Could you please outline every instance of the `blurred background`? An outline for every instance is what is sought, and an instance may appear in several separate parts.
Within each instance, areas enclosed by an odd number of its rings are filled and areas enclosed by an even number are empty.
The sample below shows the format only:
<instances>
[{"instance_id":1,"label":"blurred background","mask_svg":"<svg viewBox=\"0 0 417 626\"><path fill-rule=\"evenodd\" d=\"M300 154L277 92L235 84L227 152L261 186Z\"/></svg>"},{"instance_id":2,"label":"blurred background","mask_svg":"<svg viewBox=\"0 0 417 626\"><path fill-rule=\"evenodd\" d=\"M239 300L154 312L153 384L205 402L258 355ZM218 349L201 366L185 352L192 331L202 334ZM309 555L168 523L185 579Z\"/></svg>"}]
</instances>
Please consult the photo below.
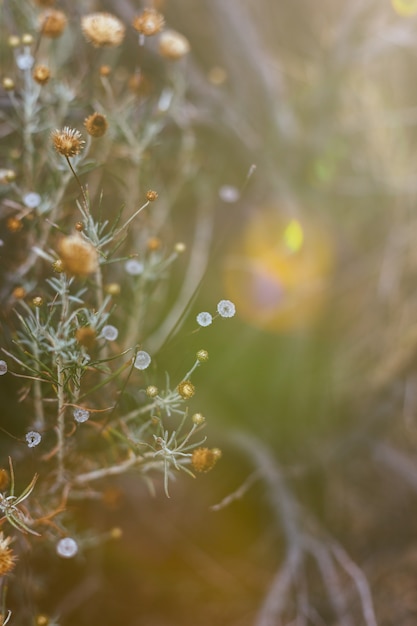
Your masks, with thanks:
<instances>
[{"instance_id":1,"label":"blurred background","mask_svg":"<svg viewBox=\"0 0 417 626\"><path fill-rule=\"evenodd\" d=\"M182 478L171 487L171 498L149 497L143 484L132 476L112 480L101 503L83 505L77 524L105 532L114 525L123 528L123 539L90 550L84 560L53 563L46 572L44 559L30 564L43 613L61 616L60 625L186 626L190 624L236 626L326 625L411 626L417 622L417 499L417 381L416 360L417 336L416 158L417 142L417 0L161 0L155 4L171 26L188 37L193 51L184 68L189 107L183 111L185 134L192 138L192 170L188 183L176 195L171 224L173 240L192 240L196 220L207 214L213 221L208 262L179 329L161 343L157 334L152 338L160 352L160 369L181 376L192 352L205 347L211 358L197 373L198 399L193 407L206 415L208 440L224 452L216 469L194 481ZM222 297L236 303L237 317L195 332L197 312L211 310ZM109 10L128 22L142 5L132 0L89 2L89 9ZM164 70L150 53L140 61L158 85ZM169 186L176 177L176 165L164 156L159 175ZM181 119L166 135L162 150L176 152ZM135 41L122 59L126 72L137 64ZM217 511L211 508L243 486L248 489ZM131 191L120 184L112 189L116 198Z\"/></svg>"}]
</instances>

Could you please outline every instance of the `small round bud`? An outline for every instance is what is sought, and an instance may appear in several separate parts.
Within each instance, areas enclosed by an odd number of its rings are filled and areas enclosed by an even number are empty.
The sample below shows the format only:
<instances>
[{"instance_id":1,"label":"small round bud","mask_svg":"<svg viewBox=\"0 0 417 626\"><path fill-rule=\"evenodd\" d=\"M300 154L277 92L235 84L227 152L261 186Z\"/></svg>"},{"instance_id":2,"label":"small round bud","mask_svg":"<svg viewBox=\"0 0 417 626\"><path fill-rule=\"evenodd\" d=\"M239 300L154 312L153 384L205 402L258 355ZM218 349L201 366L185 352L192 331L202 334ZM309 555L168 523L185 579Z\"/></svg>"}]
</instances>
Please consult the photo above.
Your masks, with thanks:
<instances>
[{"instance_id":1,"label":"small round bud","mask_svg":"<svg viewBox=\"0 0 417 626\"><path fill-rule=\"evenodd\" d=\"M2 85L5 91L10 91L14 90L15 86L15 84L12 78L8 77L4 77L2 81Z\"/></svg>"},{"instance_id":2,"label":"small round bud","mask_svg":"<svg viewBox=\"0 0 417 626\"><path fill-rule=\"evenodd\" d=\"M205 418L201 413L197 413L192 416L192 422L196 425L201 425L205 422Z\"/></svg>"},{"instance_id":3,"label":"small round bud","mask_svg":"<svg viewBox=\"0 0 417 626\"><path fill-rule=\"evenodd\" d=\"M136 356L134 363L135 368L140 370L144 370L148 368L151 362L151 358L149 354L145 351L139 351Z\"/></svg>"},{"instance_id":4,"label":"small round bud","mask_svg":"<svg viewBox=\"0 0 417 626\"><path fill-rule=\"evenodd\" d=\"M8 44L11 48L15 48L19 46L21 42L20 38L19 37L15 35L11 35L8 39Z\"/></svg>"},{"instance_id":5,"label":"small round bud","mask_svg":"<svg viewBox=\"0 0 417 626\"><path fill-rule=\"evenodd\" d=\"M222 451L218 448L212 448L211 451L215 458L218 460L222 457Z\"/></svg>"},{"instance_id":6,"label":"small round bud","mask_svg":"<svg viewBox=\"0 0 417 626\"><path fill-rule=\"evenodd\" d=\"M120 539L123 535L123 533L122 529L118 527L115 527L111 529L110 534L111 538L115 540L116 540Z\"/></svg>"},{"instance_id":7,"label":"small round bud","mask_svg":"<svg viewBox=\"0 0 417 626\"><path fill-rule=\"evenodd\" d=\"M182 381L177 387L178 394L184 399L189 399L194 395L195 391L195 387L191 381L187 380L186 381Z\"/></svg>"},{"instance_id":8,"label":"small round bud","mask_svg":"<svg viewBox=\"0 0 417 626\"><path fill-rule=\"evenodd\" d=\"M33 70L33 71L32 75L34 79L38 84L42 85L46 84L49 80L51 75L51 73L48 67L44 65L36 65Z\"/></svg>"},{"instance_id":9,"label":"small round bud","mask_svg":"<svg viewBox=\"0 0 417 626\"><path fill-rule=\"evenodd\" d=\"M26 290L21 286L16 286L13 290L12 294L15 299L23 299L26 295Z\"/></svg>"},{"instance_id":10,"label":"small round bud","mask_svg":"<svg viewBox=\"0 0 417 626\"><path fill-rule=\"evenodd\" d=\"M58 274L63 272L64 270L64 265L61 259L57 259L57 260L53 262L52 267L53 271Z\"/></svg>"},{"instance_id":11,"label":"small round bud","mask_svg":"<svg viewBox=\"0 0 417 626\"><path fill-rule=\"evenodd\" d=\"M146 389L146 395L151 398L155 398L158 394L159 392L158 387L157 387L154 385L149 385Z\"/></svg>"},{"instance_id":12,"label":"small round bud","mask_svg":"<svg viewBox=\"0 0 417 626\"><path fill-rule=\"evenodd\" d=\"M42 306L44 301L43 302L43 298L39 296L33 298L32 303L34 306L38 308Z\"/></svg>"},{"instance_id":13,"label":"small round bud","mask_svg":"<svg viewBox=\"0 0 417 626\"><path fill-rule=\"evenodd\" d=\"M178 254L180 254L184 253L186 249L186 245L182 242L177 242L174 247L174 251Z\"/></svg>"},{"instance_id":14,"label":"small round bud","mask_svg":"<svg viewBox=\"0 0 417 626\"><path fill-rule=\"evenodd\" d=\"M109 341L114 341L117 339L119 332L117 328L115 326L111 325L105 325L102 330L101 335L103 338Z\"/></svg>"},{"instance_id":15,"label":"small round bud","mask_svg":"<svg viewBox=\"0 0 417 626\"><path fill-rule=\"evenodd\" d=\"M193 450L191 462L193 467L195 471L204 473L210 471L214 466L220 457L221 453L219 449L211 449L200 447Z\"/></svg>"},{"instance_id":16,"label":"small round bud","mask_svg":"<svg viewBox=\"0 0 417 626\"><path fill-rule=\"evenodd\" d=\"M95 272L99 266L97 249L92 244L77 234L64 237L59 244L59 253L64 266L64 270L68 273L75 276L86 276Z\"/></svg>"},{"instance_id":17,"label":"small round bud","mask_svg":"<svg viewBox=\"0 0 417 626\"><path fill-rule=\"evenodd\" d=\"M48 626L50 622L49 618L45 615L44 615L41 614L36 617L36 626Z\"/></svg>"},{"instance_id":18,"label":"small round bud","mask_svg":"<svg viewBox=\"0 0 417 626\"><path fill-rule=\"evenodd\" d=\"M34 40L32 35L28 33L26 33L22 35L22 44L25 45L32 45L32 44Z\"/></svg>"},{"instance_id":19,"label":"small round bud","mask_svg":"<svg viewBox=\"0 0 417 626\"><path fill-rule=\"evenodd\" d=\"M119 295L121 291L121 286L117 283L110 283L105 286L105 292L110 295L115 296Z\"/></svg>"},{"instance_id":20,"label":"small round bud","mask_svg":"<svg viewBox=\"0 0 417 626\"><path fill-rule=\"evenodd\" d=\"M13 170L7 170L5 174L5 178L6 182L10 183L15 181L16 179L16 172Z\"/></svg>"},{"instance_id":21,"label":"small round bud","mask_svg":"<svg viewBox=\"0 0 417 626\"><path fill-rule=\"evenodd\" d=\"M164 25L165 21L163 15L158 12L154 9L145 9L142 13L134 18L132 24L135 30L141 34L147 36L151 36L161 31Z\"/></svg>"},{"instance_id":22,"label":"small round bud","mask_svg":"<svg viewBox=\"0 0 417 626\"><path fill-rule=\"evenodd\" d=\"M165 58L172 60L178 60L185 56L190 50L190 45L187 39L181 34L173 30L167 30L161 34L159 41L159 53Z\"/></svg>"},{"instance_id":23,"label":"small round bud","mask_svg":"<svg viewBox=\"0 0 417 626\"><path fill-rule=\"evenodd\" d=\"M196 316L196 320L200 327L206 327L212 324L212 319L213 321L212 315L208 312L201 312Z\"/></svg>"},{"instance_id":24,"label":"small round bud","mask_svg":"<svg viewBox=\"0 0 417 626\"><path fill-rule=\"evenodd\" d=\"M157 251L161 246L161 240L157 237L152 237L148 239L147 244L147 249L151 252Z\"/></svg>"},{"instance_id":25,"label":"small round bud","mask_svg":"<svg viewBox=\"0 0 417 626\"><path fill-rule=\"evenodd\" d=\"M67 19L66 15L62 11L54 9L48 9L43 12L39 17L40 28L42 35L52 38L56 38L60 36L63 32L67 25Z\"/></svg>"},{"instance_id":26,"label":"small round bud","mask_svg":"<svg viewBox=\"0 0 417 626\"><path fill-rule=\"evenodd\" d=\"M108 65L101 65L99 69L99 72L100 76L105 77L109 76L111 73L111 67Z\"/></svg>"},{"instance_id":27,"label":"small round bud","mask_svg":"<svg viewBox=\"0 0 417 626\"><path fill-rule=\"evenodd\" d=\"M75 224L75 227L76 231L81 232L84 230L84 226L83 222L79 221L78 220Z\"/></svg>"},{"instance_id":28,"label":"small round bud","mask_svg":"<svg viewBox=\"0 0 417 626\"><path fill-rule=\"evenodd\" d=\"M90 416L90 412L88 410L81 408L75 408L73 411L73 416L75 421L79 423L83 423L87 421L88 420Z\"/></svg>"},{"instance_id":29,"label":"small round bud","mask_svg":"<svg viewBox=\"0 0 417 626\"><path fill-rule=\"evenodd\" d=\"M196 354L197 360L200 362L205 362L209 359L209 355L207 351L203 349L200 349Z\"/></svg>"},{"instance_id":30,"label":"small round bud","mask_svg":"<svg viewBox=\"0 0 417 626\"><path fill-rule=\"evenodd\" d=\"M64 558L72 558L77 554L78 550L78 546L76 541L69 537L67 537L60 540L56 546L56 550L58 555Z\"/></svg>"},{"instance_id":31,"label":"small round bud","mask_svg":"<svg viewBox=\"0 0 417 626\"><path fill-rule=\"evenodd\" d=\"M30 431L26 434L25 438L28 446L30 448L36 447L40 443L42 438L40 434L41 433L39 433L35 431Z\"/></svg>"},{"instance_id":32,"label":"small round bud","mask_svg":"<svg viewBox=\"0 0 417 626\"><path fill-rule=\"evenodd\" d=\"M156 191L152 190L148 190L146 194L146 198L149 202L153 202L154 201L158 198L158 194Z\"/></svg>"},{"instance_id":33,"label":"small round bud","mask_svg":"<svg viewBox=\"0 0 417 626\"><path fill-rule=\"evenodd\" d=\"M15 233L19 231L23 228L23 225L21 220L15 217L9 217L6 222L6 226L9 231L13 233Z\"/></svg>"},{"instance_id":34,"label":"small round bud","mask_svg":"<svg viewBox=\"0 0 417 626\"><path fill-rule=\"evenodd\" d=\"M96 342L96 333L95 329L90 326L85 326L77 329L75 333L75 337L78 343L88 349L92 349Z\"/></svg>"},{"instance_id":35,"label":"small round bud","mask_svg":"<svg viewBox=\"0 0 417 626\"><path fill-rule=\"evenodd\" d=\"M84 120L84 125L87 131L91 136L95 138L99 138L103 136L106 132L108 128L108 124L107 120L105 116L99 113L95 112L88 117Z\"/></svg>"},{"instance_id":36,"label":"small round bud","mask_svg":"<svg viewBox=\"0 0 417 626\"><path fill-rule=\"evenodd\" d=\"M219 86L225 83L227 79L227 73L225 69L219 66L213 66L209 71L207 76L210 83L216 86Z\"/></svg>"}]
</instances>

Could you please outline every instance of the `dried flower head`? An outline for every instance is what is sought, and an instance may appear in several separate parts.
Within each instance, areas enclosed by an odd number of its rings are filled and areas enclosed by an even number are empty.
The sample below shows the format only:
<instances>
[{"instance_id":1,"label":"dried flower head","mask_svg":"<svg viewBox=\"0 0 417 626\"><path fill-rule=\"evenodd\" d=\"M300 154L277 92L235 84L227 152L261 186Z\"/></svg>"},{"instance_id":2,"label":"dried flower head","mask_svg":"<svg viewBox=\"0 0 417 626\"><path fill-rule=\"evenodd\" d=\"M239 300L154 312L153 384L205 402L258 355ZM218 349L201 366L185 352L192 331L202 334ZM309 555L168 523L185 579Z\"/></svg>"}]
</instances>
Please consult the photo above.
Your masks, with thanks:
<instances>
[{"instance_id":1,"label":"dried flower head","mask_svg":"<svg viewBox=\"0 0 417 626\"><path fill-rule=\"evenodd\" d=\"M78 220L75 224L75 228L78 232L82 232L84 230L84 226L83 222L79 221Z\"/></svg>"},{"instance_id":2,"label":"dried flower head","mask_svg":"<svg viewBox=\"0 0 417 626\"><path fill-rule=\"evenodd\" d=\"M114 47L119 46L123 41L125 34L125 25L115 16L106 12L97 12L82 17L81 22L81 28L86 39L95 47L101 47L105 46Z\"/></svg>"},{"instance_id":3,"label":"dried flower head","mask_svg":"<svg viewBox=\"0 0 417 626\"><path fill-rule=\"evenodd\" d=\"M173 30L168 30L161 34L159 41L159 53L165 58L172 60L178 60L185 56L190 50L190 45L188 40L181 34Z\"/></svg>"},{"instance_id":4,"label":"dried flower head","mask_svg":"<svg viewBox=\"0 0 417 626\"><path fill-rule=\"evenodd\" d=\"M34 297L32 301L33 305L38 308L42 306L43 304L43 298L39 296L35 297Z\"/></svg>"},{"instance_id":5,"label":"dried flower head","mask_svg":"<svg viewBox=\"0 0 417 626\"><path fill-rule=\"evenodd\" d=\"M86 276L96 271L98 267L98 254L96 248L90 243L77 234L64 237L59 244L59 253L64 267L64 271L71 275L78 276Z\"/></svg>"},{"instance_id":6,"label":"dried flower head","mask_svg":"<svg viewBox=\"0 0 417 626\"><path fill-rule=\"evenodd\" d=\"M159 392L158 387L157 387L154 385L149 385L146 389L146 394L148 397L153 398L157 396Z\"/></svg>"},{"instance_id":7,"label":"dried flower head","mask_svg":"<svg viewBox=\"0 0 417 626\"><path fill-rule=\"evenodd\" d=\"M23 225L22 221L18 218L14 217L9 217L6 222L6 226L9 231L13 233L20 231L22 229Z\"/></svg>"},{"instance_id":8,"label":"dried flower head","mask_svg":"<svg viewBox=\"0 0 417 626\"><path fill-rule=\"evenodd\" d=\"M108 65L105 64L100 66L99 71L100 76L105 77L109 76L111 73L111 67Z\"/></svg>"},{"instance_id":9,"label":"dried flower head","mask_svg":"<svg viewBox=\"0 0 417 626\"><path fill-rule=\"evenodd\" d=\"M121 286L117 283L110 283L106 285L105 286L105 292L110 295L115 296L119 295L121 291Z\"/></svg>"},{"instance_id":10,"label":"dried flower head","mask_svg":"<svg viewBox=\"0 0 417 626\"><path fill-rule=\"evenodd\" d=\"M12 570L15 564L16 557L13 553L13 551L9 546L12 541L12 537L5 537L3 532L1 530L0 535L0 576L7 574Z\"/></svg>"},{"instance_id":11,"label":"dried flower head","mask_svg":"<svg viewBox=\"0 0 417 626\"><path fill-rule=\"evenodd\" d=\"M150 202L151 202L155 201L158 197L158 193L154 190L148 190L146 194L146 199Z\"/></svg>"},{"instance_id":12,"label":"dried flower head","mask_svg":"<svg viewBox=\"0 0 417 626\"><path fill-rule=\"evenodd\" d=\"M132 24L135 29L141 34L147 36L151 36L161 31L164 25L165 21L163 15L154 9L150 8L151 9L146 9L139 15L134 18Z\"/></svg>"},{"instance_id":13,"label":"dried flower head","mask_svg":"<svg viewBox=\"0 0 417 626\"><path fill-rule=\"evenodd\" d=\"M58 274L64 272L64 267L63 263L61 259L57 259L57 260L53 262L52 267L53 271Z\"/></svg>"},{"instance_id":14,"label":"dried flower head","mask_svg":"<svg viewBox=\"0 0 417 626\"><path fill-rule=\"evenodd\" d=\"M194 395L195 391L195 387L191 381L187 380L182 382L177 386L177 390L180 396L184 399L189 399Z\"/></svg>"},{"instance_id":15,"label":"dried flower head","mask_svg":"<svg viewBox=\"0 0 417 626\"><path fill-rule=\"evenodd\" d=\"M75 333L75 337L78 343L83 346L89 349L93 348L96 342L96 333L95 329L90 326L85 326L77 329Z\"/></svg>"},{"instance_id":16,"label":"dried flower head","mask_svg":"<svg viewBox=\"0 0 417 626\"><path fill-rule=\"evenodd\" d=\"M26 295L26 291L24 287L20 286L16 286L13 290L12 294L15 299L23 299Z\"/></svg>"},{"instance_id":17,"label":"dried flower head","mask_svg":"<svg viewBox=\"0 0 417 626\"><path fill-rule=\"evenodd\" d=\"M108 124L107 120L105 116L99 113L95 112L88 117L84 121L84 125L88 133L93 137L98 138L103 136L106 132L108 128Z\"/></svg>"},{"instance_id":18,"label":"dried flower head","mask_svg":"<svg viewBox=\"0 0 417 626\"><path fill-rule=\"evenodd\" d=\"M151 253L160 249L162 244L161 239L157 237L150 237L147 241L147 248Z\"/></svg>"},{"instance_id":19,"label":"dried flower head","mask_svg":"<svg viewBox=\"0 0 417 626\"><path fill-rule=\"evenodd\" d=\"M40 28L42 35L53 38L59 37L63 32L67 24L67 19L66 15L62 11L54 9L48 9L39 15L39 20Z\"/></svg>"},{"instance_id":20,"label":"dried flower head","mask_svg":"<svg viewBox=\"0 0 417 626\"><path fill-rule=\"evenodd\" d=\"M22 43L23 45L28 46L32 45L34 40L32 35L30 33L26 33L22 35Z\"/></svg>"},{"instance_id":21,"label":"dried flower head","mask_svg":"<svg viewBox=\"0 0 417 626\"><path fill-rule=\"evenodd\" d=\"M14 90L15 86L14 80L12 78L8 77L4 77L2 81L2 85L5 91L10 91Z\"/></svg>"},{"instance_id":22,"label":"dried flower head","mask_svg":"<svg viewBox=\"0 0 417 626\"><path fill-rule=\"evenodd\" d=\"M10 35L8 39L8 44L11 48L15 48L19 46L21 42L20 38L16 35Z\"/></svg>"},{"instance_id":23,"label":"dried flower head","mask_svg":"<svg viewBox=\"0 0 417 626\"><path fill-rule=\"evenodd\" d=\"M197 413L192 416L192 422L196 425L198 426L203 424L205 422L205 418L201 413Z\"/></svg>"},{"instance_id":24,"label":"dried flower head","mask_svg":"<svg viewBox=\"0 0 417 626\"><path fill-rule=\"evenodd\" d=\"M197 360L200 362L205 362L209 359L209 355L206 349L200 349L196 354Z\"/></svg>"},{"instance_id":25,"label":"dried flower head","mask_svg":"<svg viewBox=\"0 0 417 626\"><path fill-rule=\"evenodd\" d=\"M77 130L69 127L65 127L60 130L56 129L50 134L56 151L63 156L69 158L78 155L84 147L85 142L82 138L81 133Z\"/></svg>"},{"instance_id":26,"label":"dried flower head","mask_svg":"<svg viewBox=\"0 0 417 626\"><path fill-rule=\"evenodd\" d=\"M211 470L214 466L221 456L221 452L218 448L211 449L203 447L200 447L193 450L191 462L193 467L195 471L200 472L207 472Z\"/></svg>"},{"instance_id":27,"label":"dried flower head","mask_svg":"<svg viewBox=\"0 0 417 626\"><path fill-rule=\"evenodd\" d=\"M43 85L46 84L49 80L51 75L50 71L48 67L44 65L36 65L33 70L33 77L35 81L39 84Z\"/></svg>"}]
</instances>

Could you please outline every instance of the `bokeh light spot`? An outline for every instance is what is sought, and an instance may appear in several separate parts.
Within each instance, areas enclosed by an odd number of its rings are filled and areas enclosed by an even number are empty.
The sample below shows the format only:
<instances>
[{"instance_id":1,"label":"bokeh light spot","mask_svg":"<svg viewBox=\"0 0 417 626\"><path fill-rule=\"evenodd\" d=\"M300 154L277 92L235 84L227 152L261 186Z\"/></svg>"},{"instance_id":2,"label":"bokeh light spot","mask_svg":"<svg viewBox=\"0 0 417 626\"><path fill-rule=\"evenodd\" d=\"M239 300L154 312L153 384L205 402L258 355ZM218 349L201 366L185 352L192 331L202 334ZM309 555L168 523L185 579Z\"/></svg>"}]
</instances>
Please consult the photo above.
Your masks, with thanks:
<instances>
[{"instance_id":1,"label":"bokeh light spot","mask_svg":"<svg viewBox=\"0 0 417 626\"><path fill-rule=\"evenodd\" d=\"M417 0L392 0L392 5L394 9L399 15L404 16L409 16L417 14Z\"/></svg>"},{"instance_id":2,"label":"bokeh light spot","mask_svg":"<svg viewBox=\"0 0 417 626\"><path fill-rule=\"evenodd\" d=\"M300 224L297 220L292 220L285 229L284 234L284 239L286 244L288 248L291 252L296 252L300 250L303 244L304 236L302 228Z\"/></svg>"}]
</instances>

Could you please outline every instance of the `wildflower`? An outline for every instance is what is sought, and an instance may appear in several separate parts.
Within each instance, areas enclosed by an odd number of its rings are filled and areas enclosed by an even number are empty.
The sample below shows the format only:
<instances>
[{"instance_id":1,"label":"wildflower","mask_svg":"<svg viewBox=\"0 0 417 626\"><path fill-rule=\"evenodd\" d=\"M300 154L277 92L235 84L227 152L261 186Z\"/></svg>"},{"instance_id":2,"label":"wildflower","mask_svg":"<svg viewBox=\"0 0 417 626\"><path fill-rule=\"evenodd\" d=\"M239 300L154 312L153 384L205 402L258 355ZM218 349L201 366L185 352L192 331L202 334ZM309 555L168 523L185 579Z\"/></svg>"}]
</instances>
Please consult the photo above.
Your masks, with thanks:
<instances>
[{"instance_id":1,"label":"wildflower","mask_svg":"<svg viewBox=\"0 0 417 626\"><path fill-rule=\"evenodd\" d=\"M15 86L15 84L12 78L8 77L4 77L2 81L2 85L5 90L6 91L10 91L14 90Z\"/></svg>"},{"instance_id":2,"label":"wildflower","mask_svg":"<svg viewBox=\"0 0 417 626\"><path fill-rule=\"evenodd\" d=\"M8 369L7 363L4 360L0 360L0 375L4 375L7 373Z\"/></svg>"},{"instance_id":3,"label":"wildflower","mask_svg":"<svg viewBox=\"0 0 417 626\"><path fill-rule=\"evenodd\" d=\"M240 196L239 190L235 187L231 185L224 185L219 188L218 193L219 196L222 201L228 203L234 203L238 201Z\"/></svg>"},{"instance_id":4,"label":"wildflower","mask_svg":"<svg viewBox=\"0 0 417 626\"><path fill-rule=\"evenodd\" d=\"M149 385L146 389L146 394L148 397L153 398L157 396L159 392L158 387L157 387L154 385Z\"/></svg>"},{"instance_id":5,"label":"wildflower","mask_svg":"<svg viewBox=\"0 0 417 626\"><path fill-rule=\"evenodd\" d=\"M105 77L109 76L111 73L111 68L109 65L105 65L105 64L100 66L99 71L100 76Z\"/></svg>"},{"instance_id":6,"label":"wildflower","mask_svg":"<svg viewBox=\"0 0 417 626\"><path fill-rule=\"evenodd\" d=\"M30 448L36 447L40 443L42 438L40 434L41 433L39 433L35 431L30 431L26 434L25 438L28 446Z\"/></svg>"},{"instance_id":7,"label":"wildflower","mask_svg":"<svg viewBox=\"0 0 417 626\"><path fill-rule=\"evenodd\" d=\"M229 318L234 316L236 311L235 306L231 301L227 300L222 300L218 303L217 308L217 310L220 316L225 318Z\"/></svg>"},{"instance_id":8,"label":"wildflower","mask_svg":"<svg viewBox=\"0 0 417 626\"><path fill-rule=\"evenodd\" d=\"M22 35L22 44L26 46L29 46L33 44L33 37L30 33L26 33Z\"/></svg>"},{"instance_id":9,"label":"wildflower","mask_svg":"<svg viewBox=\"0 0 417 626\"><path fill-rule=\"evenodd\" d=\"M142 274L144 269L144 264L136 259L129 259L125 264L125 269L128 274L134 276Z\"/></svg>"},{"instance_id":10,"label":"wildflower","mask_svg":"<svg viewBox=\"0 0 417 626\"><path fill-rule=\"evenodd\" d=\"M11 35L8 39L8 44L11 48L15 48L19 46L20 44L20 39L19 37L15 35Z\"/></svg>"},{"instance_id":11,"label":"wildflower","mask_svg":"<svg viewBox=\"0 0 417 626\"><path fill-rule=\"evenodd\" d=\"M154 201L158 198L158 194L156 191L152 190L148 190L146 194L146 198L149 202L153 202Z\"/></svg>"},{"instance_id":12,"label":"wildflower","mask_svg":"<svg viewBox=\"0 0 417 626\"><path fill-rule=\"evenodd\" d=\"M38 308L42 306L43 302L43 298L39 296L37 296L33 298L32 302L34 306Z\"/></svg>"},{"instance_id":13,"label":"wildflower","mask_svg":"<svg viewBox=\"0 0 417 626\"><path fill-rule=\"evenodd\" d=\"M54 9L48 9L42 13L39 17L40 28L42 35L53 38L57 38L62 34L64 30L67 25L67 19L66 15L62 11Z\"/></svg>"},{"instance_id":14,"label":"wildflower","mask_svg":"<svg viewBox=\"0 0 417 626\"><path fill-rule=\"evenodd\" d=\"M89 419L90 413L88 410L81 408L75 408L73 412L73 416L75 421L79 423L83 423Z\"/></svg>"},{"instance_id":15,"label":"wildflower","mask_svg":"<svg viewBox=\"0 0 417 626\"><path fill-rule=\"evenodd\" d=\"M97 12L82 17L81 22L81 28L86 39L95 47L109 46L114 47L119 46L123 41L125 34L125 25L115 16L106 12Z\"/></svg>"},{"instance_id":16,"label":"wildflower","mask_svg":"<svg viewBox=\"0 0 417 626\"><path fill-rule=\"evenodd\" d=\"M108 124L107 120L105 116L99 113L95 112L88 117L84 121L84 125L88 133L93 137L98 138L103 136L106 132L108 128Z\"/></svg>"},{"instance_id":17,"label":"wildflower","mask_svg":"<svg viewBox=\"0 0 417 626\"><path fill-rule=\"evenodd\" d=\"M95 344L96 340L96 331L90 326L85 326L77 329L75 333L75 337L78 343L83 346L89 349L93 348Z\"/></svg>"},{"instance_id":18,"label":"wildflower","mask_svg":"<svg viewBox=\"0 0 417 626\"><path fill-rule=\"evenodd\" d=\"M31 69L34 63L34 57L29 53L25 52L16 56L16 64L19 69L23 71Z\"/></svg>"},{"instance_id":19,"label":"wildflower","mask_svg":"<svg viewBox=\"0 0 417 626\"><path fill-rule=\"evenodd\" d=\"M102 337L109 341L113 341L117 339L119 332L117 328L115 326L111 325L105 325L102 330L102 334L101 332Z\"/></svg>"},{"instance_id":20,"label":"wildflower","mask_svg":"<svg viewBox=\"0 0 417 626\"><path fill-rule=\"evenodd\" d=\"M170 60L179 60L190 51L190 45L187 39L181 34L173 30L168 30L161 34L159 41L159 51L162 56Z\"/></svg>"},{"instance_id":21,"label":"wildflower","mask_svg":"<svg viewBox=\"0 0 417 626\"><path fill-rule=\"evenodd\" d=\"M94 246L77 234L68 236L62 239L59 244L59 253L64 267L64 271L72 275L81 276L86 276L96 271L98 267L98 253Z\"/></svg>"},{"instance_id":22,"label":"wildflower","mask_svg":"<svg viewBox=\"0 0 417 626\"><path fill-rule=\"evenodd\" d=\"M13 290L12 294L15 299L23 299L26 295L26 290L21 286L16 286Z\"/></svg>"},{"instance_id":23,"label":"wildflower","mask_svg":"<svg viewBox=\"0 0 417 626\"><path fill-rule=\"evenodd\" d=\"M161 31L164 25L165 21L163 15L153 9L145 9L142 13L134 18L132 24L135 30L141 34L147 36L151 36Z\"/></svg>"},{"instance_id":24,"label":"wildflower","mask_svg":"<svg viewBox=\"0 0 417 626\"><path fill-rule=\"evenodd\" d=\"M34 192L29 192L23 197L23 201L26 207L32 209L38 207L41 202L41 197L38 193Z\"/></svg>"},{"instance_id":25,"label":"wildflower","mask_svg":"<svg viewBox=\"0 0 417 626\"><path fill-rule=\"evenodd\" d=\"M63 156L69 158L78 155L82 150L85 143L80 132L67 126L60 130L56 129L50 134L56 151Z\"/></svg>"},{"instance_id":26,"label":"wildflower","mask_svg":"<svg viewBox=\"0 0 417 626\"><path fill-rule=\"evenodd\" d=\"M221 456L221 451L217 448L210 449L204 447L200 447L193 450L191 461L192 465L195 471L200 472L207 472L211 470L214 466Z\"/></svg>"},{"instance_id":27,"label":"wildflower","mask_svg":"<svg viewBox=\"0 0 417 626\"><path fill-rule=\"evenodd\" d=\"M209 326L212 322L212 315L208 312L200 312L197 316L196 318L197 322L201 327L205 327Z\"/></svg>"},{"instance_id":28,"label":"wildflower","mask_svg":"<svg viewBox=\"0 0 417 626\"><path fill-rule=\"evenodd\" d=\"M0 577L4 575L9 573L13 568L15 564L16 558L12 550L9 546L13 539L10 537L5 537L3 532L1 530L0 535Z\"/></svg>"},{"instance_id":29,"label":"wildflower","mask_svg":"<svg viewBox=\"0 0 417 626\"><path fill-rule=\"evenodd\" d=\"M52 265L52 268L55 273L61 273L64 271L64 267L63 263L61 259L57 259Z\"/></svg>"},{"instance_id":30,"label":"wildflower","mask_svg":"<svg viewBox=\"0 0 417 626\"><path fill-rule=\"evenodd\" d=\"M13 233L17 232L21 230L23 226L22 222L19 218L13 217L9 217L6 222L6 226L9 231Z\"/></svg>"},{"instance_id":31,"label":"wildflower","mask_svg":"<svg viewBox=\"0 0 417 626\"><path fill-rule=\"evenodd\" d=\"M195 387L191 381L187 380L182 382L177 386L177 390L180 396L184 399L189 399L194 395L195 391Z\"/></svg>"},{"instance_id":32,"label":"wildflower","mask_svg":"<svg viewBox=\"0 0 417 626\"><path fill-rule=\"evenodd\" d=\"M157 237L152 237L148 239L147 244L147 249L152 252L157 251L161 246L161 240Z\"/></svg>"},{"instance_id":33,"label":"wildflower","mask_svg":"<svg viewBox=\"0 0 417 626\"><path fill-rule=\"evenodd\" d=\"M186 249L186 245L182 242L177 242L174 247L174 251L178 254L182 254Z\"/></svg>"},{"instance_id":34,"label":"wildflower","mask_svg":"<svg viewBox=\"0 0 417 626\"><path fill-rule=\"evenodd\" d=\"M205 418L201 413L197 413L192 416L192 422L196 425L201 425L205 422Z\"/></svg>"},{"instance_id":35,"label":"wildflower","mask_svg":"<svg viewBox=\"0 0 417 626\"><path fill-rule=\"evenodd\" d=\"M110 295L115 296L119 295L121 291L120 285L117 283L110 283L106 285L105 286L105 292Z\"/></svg>"},{"instance_id":36,"label":"wildflower","mask_svg":"<svg viewBox=\"0 0 417 626\"><path fill-rule=\"evenodd\" d=\"M67 537L60 540L56 546L56 550L58 555L64 558L72 558L77 554L78 550L78 546L76 541L73 538Z\"/></svg>"},{"instance_id":37,"label":"wildflower","mask_svg":"<svg viewBox=\"0 0 417 626\"><path fill-rule=\"evenodd\" d=\"M205 362L209 359L209 355L207 351L203 349L200 349L196 354L197 360L200 362Z\"/></svg>"},{"instance_id":38,"label":"wildflower","mask_svg":"<svg viewBox=\"0 0 417 626\"><path fill-rule=\"evenodd\" d=\"M49 80L51 75L51 73L48 67L44 65L36 65L33 70L33 74L32 75L34 79L38 84L42 85L46 84Z\"/></svg>"},{"instance_id":39,"label":"wildflower","mask_svg":"<svg viewBox=\"0 0 417 626\"><path fill-rule=\"evenodd\" d=\"M139 351L136 356L134 363L134 367L140 370L143 370L148 368L151 362L151 358L149 354L145 351Z\"/></svg>"}]
</instances>

